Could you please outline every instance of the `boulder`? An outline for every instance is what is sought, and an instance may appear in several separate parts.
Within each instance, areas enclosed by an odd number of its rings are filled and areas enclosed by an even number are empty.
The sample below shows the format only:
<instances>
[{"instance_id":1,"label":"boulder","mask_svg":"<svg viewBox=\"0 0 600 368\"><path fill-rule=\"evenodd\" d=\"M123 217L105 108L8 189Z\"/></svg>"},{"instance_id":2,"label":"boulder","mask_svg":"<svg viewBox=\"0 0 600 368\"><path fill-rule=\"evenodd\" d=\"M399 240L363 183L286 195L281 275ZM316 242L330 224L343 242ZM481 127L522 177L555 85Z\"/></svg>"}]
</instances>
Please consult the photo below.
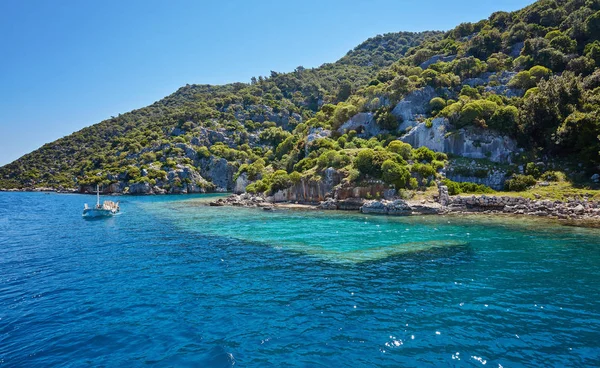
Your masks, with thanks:
<instances>
[{"instance_id":1,"label":"boulder","mask_svg":"<svg viewBox=\"0 0 600 368\"><path fill-rule=\"evenodd\" d=\"M408 215L412 214L412 208L404 201L399 199L394 201L380 200L374 200L365 202L360 209L361 213L370 214L397 215Z\"/></svg>"}]
</instances>

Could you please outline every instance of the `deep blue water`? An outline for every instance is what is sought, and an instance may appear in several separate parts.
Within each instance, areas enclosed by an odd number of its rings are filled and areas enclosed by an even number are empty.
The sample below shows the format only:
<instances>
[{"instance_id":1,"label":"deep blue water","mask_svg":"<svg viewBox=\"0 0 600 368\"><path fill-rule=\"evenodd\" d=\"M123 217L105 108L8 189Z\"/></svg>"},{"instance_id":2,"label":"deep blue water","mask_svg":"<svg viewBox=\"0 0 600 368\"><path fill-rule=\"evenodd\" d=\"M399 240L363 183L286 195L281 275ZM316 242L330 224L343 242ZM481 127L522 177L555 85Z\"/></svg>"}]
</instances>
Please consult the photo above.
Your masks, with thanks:
<instances>
[{"instance_id":1,"label":"deep blue water","mask_svg":"<svg viewBox=\"0 0 600 368\"><path fill-rule=\"evenodd\" d=\"M258 210L202 206L203 197L121 197L123 214L106 220L87 221L81 218L83 202L94 203L92 196L27 193L0 193L0 367L70 367L93 366L291 367L530 366L600 366L600 231L522 219L435 217L395 218L296 210L269 212Z\"/></svg>"}]
</instances>

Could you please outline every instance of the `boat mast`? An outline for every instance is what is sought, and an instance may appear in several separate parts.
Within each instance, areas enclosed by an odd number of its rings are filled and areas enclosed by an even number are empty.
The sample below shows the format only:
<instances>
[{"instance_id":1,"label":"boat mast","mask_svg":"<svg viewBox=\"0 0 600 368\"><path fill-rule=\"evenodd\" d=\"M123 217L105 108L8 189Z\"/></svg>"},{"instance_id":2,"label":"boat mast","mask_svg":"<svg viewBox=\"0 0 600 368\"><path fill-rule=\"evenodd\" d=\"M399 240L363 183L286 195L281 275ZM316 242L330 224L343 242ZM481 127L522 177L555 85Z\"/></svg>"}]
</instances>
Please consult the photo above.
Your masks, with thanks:
<instances>
[{"instance_id":1,"label":"boat mast","mask_svg":"<svg viewBox=\"0 0 600 368\"><path fill-rule=\"evenodd\" d=\"M97 183L97 207L101 206L100 205L99 189L99 185Z\"/></svg>"}]
</instances>

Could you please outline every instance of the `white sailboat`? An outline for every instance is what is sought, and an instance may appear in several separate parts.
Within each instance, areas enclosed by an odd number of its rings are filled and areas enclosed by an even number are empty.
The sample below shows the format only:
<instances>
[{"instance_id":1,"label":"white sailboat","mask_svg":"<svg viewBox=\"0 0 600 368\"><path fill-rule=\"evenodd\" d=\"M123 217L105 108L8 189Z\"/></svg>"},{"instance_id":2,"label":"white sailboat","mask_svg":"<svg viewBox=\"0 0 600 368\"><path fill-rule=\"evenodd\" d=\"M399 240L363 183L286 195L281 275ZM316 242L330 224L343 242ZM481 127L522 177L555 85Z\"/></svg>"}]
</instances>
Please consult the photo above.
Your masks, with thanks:
<instances>
[{"instance_id":1,"label":"white sailboat","mask_svg":"<svg viewBox=\"0 0 600 368\"><path fill-rule=\"evenodd\" d=\"M103 217L112 216L116 214L120 211L119 202L104 201L102 205L100 203L99 187L97 184L97 202L94 208L89 208L87 204L88 203L84 204L83 217L90 217L88 218L97 217Z\"/></svg>"}]
</instances>

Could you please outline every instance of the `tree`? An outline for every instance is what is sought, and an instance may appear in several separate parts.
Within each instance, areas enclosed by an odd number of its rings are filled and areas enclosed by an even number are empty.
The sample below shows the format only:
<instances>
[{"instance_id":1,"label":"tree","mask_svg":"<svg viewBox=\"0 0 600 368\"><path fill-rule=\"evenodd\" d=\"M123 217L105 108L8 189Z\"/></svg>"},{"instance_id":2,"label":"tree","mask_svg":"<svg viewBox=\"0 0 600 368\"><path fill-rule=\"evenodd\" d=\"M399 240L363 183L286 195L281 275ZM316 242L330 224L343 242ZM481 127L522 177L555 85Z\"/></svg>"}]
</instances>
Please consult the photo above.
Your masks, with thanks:
<instances>
[{"instance_id":1,"label":"tree","mask_svg":"<svg viewBox=\"0 0 600 368\"><path fill-rule=\"evenodd\" d=\"M590 39L595 40L599 40L600 38L600 11L597 11L597 12L587 18L585 22L585 26L587 35Z\"/></svg>"},{"instance_id":2,"label":"tree","mask_svg":"<svg viewBox=\"0 0 600 368\"><path fill-rule=\"evenodd\" d=\"M548 149L554 146L551 137L564 119L583 105L583 93L582 78L570 72L565 72L561 75L552 77L546 81L541 81L538 86L538 91L529 95L524 101L520 110L519 123L520 138L523 144L530 146L536 146Z\"/></svg>"},{"instance_id":3,"label":"tree","mask_svg":"<svg viewBox=\"0 0 600 368\"><path fill-rule=\"evenodd\" d=\"M340 85L337 95L337 100L341 102L347 100L350 96L352 93L352 84L348 81L343 81Z\"/></svg>"},{"instance_id":4,"label":"tree","mask_svg":"<svg viewBox=\"0 0 600 368\"><path fill-rule=\"evenodd\" d=\"M372 149L362 149L358 154L354 161L354 166L358 169L360 173L364 175L368 175L374 178L380 178L382 174L381 168L384 161L392 158L389 152L382 150L376 151Z\"/></svg>"},{"instance_id":5,"label":"tree","mask_svg":"<svg viewBox=\"0 0 600 368\"><path fill-rule=\"evenodd\" d=\"M406 167L399 164L391 160L387 160L383 162L381 169L382 171L382 178L384 182L390 185L394 185L396 189L405 188L409 182L411 176L409 171Z\"/></svg>"},{"instance_id":6,"label":"tree","mask_svg":"<svg viewBox=\"0 0 600 368\"><path fill-rule=\"evenodd\" d=\"M489 128L497 130L504 133L513 134L517 131L516 130L518 119L518 109L514 106L505 106L497 109L496 111L487 122Z\"/></svg>"},{"instance_id":7,"label":"tree","mask_svg":"<svg viewBox=\"0 0 600 368\"><path fill-rule=\"evenodd\" d=\"M575 53L577 46L577 41L572 39L565 35L560 35L553 38L550 42L550 46L556 49L565 54Z\"/></svg>"},{"instance_id":8,"label":"tree","mask_svg":"<svg viewBox=\"0 0 600 368\"><path fill-rule=\"evenodd\" d=\"M600 143L597 138L600 133L600 121L597 113L585 113L577 111L568 116L558 128L555 135L556 144L562 148L564 153L574 153L588 163L596 163L600 162Z\"/></svg>"}]
</instances>

